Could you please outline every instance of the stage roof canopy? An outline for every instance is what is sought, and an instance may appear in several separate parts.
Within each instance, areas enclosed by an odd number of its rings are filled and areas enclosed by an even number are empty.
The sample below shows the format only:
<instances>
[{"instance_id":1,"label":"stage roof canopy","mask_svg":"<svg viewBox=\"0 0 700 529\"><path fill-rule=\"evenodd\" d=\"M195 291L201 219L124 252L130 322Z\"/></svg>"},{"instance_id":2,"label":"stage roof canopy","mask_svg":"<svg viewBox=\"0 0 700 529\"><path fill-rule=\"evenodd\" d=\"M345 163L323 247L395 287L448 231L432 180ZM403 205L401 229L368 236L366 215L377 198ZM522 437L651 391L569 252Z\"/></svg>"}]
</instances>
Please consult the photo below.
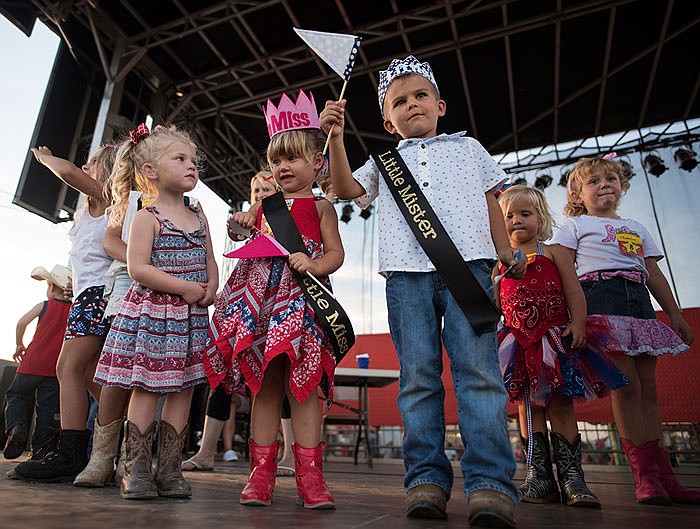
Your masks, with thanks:
<instances>
[{"instance_id":1,"label":"stage roof canopy","mask_svg":"<svg viewBox=\"0 0 700 529\"><path fill-rule=\"evenodd\" d=\"M700 116L698 44L700 40L700 3L693 1L621 0L473 0L436 1L390 0L359 1L321 0L217 1L195 0L90 0L62 1L34 0L25 2L0 2L2 13L29 33L37 16L70 44L83 72L97 88L95 98L101 97L103 63L108 65L115 49L123 49L124 102L132 107L119 113L134 121L151 112L148 99L156 96L165 101L155 119L173 121L189 128L208 159L208 170L202 179L224 199L245 199L250 177L258 168L268 138L261 108L268 97L277 100L283 91L294 94L301 88L312 90L318 106L339 94L343 81L298 38L293 27L363 36L361 51L348 87L347 147L353 168L362 164L369 153L396 143L383 129L376 98L377 74L391 59L412 54L431 63L448 110L439 127L444 132L467 130L495 154Z\"/></svg>"}]
</instances>

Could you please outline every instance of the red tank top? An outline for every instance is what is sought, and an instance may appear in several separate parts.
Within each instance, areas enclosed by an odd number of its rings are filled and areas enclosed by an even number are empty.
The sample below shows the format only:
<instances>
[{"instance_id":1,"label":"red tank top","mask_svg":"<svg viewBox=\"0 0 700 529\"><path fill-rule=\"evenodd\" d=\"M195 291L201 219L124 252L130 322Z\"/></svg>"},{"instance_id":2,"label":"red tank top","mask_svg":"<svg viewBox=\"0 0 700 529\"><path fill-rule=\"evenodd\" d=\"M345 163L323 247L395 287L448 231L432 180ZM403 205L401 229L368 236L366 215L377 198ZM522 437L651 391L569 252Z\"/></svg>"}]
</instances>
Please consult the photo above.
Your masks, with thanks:
<instances>
[{"instance_id":1,"label":"red tank top","mask_svg":"<svg viewBox=\"0 0 700 529\"><path fill-rule=\"evenodd\" d=\"M540 341L542 337L548 329L555 326L568 324L570 318L562 288L561 280L555 265L550 259L543 255L535 255L533 261L528 264L525 276L519 280L504 277L500 283L500 291L501 305L505 323L512 331L518 341L523 345Z\"/></svg>"},{"instance_id":2,"label":"red tank top","mask_svg":"<svg viewBox=\"0 0 700 529\"><path fill-rule=\"evenodd\" d=\"M317 200L326 200L322 197L310 197L302 198L286 199L287 206L293 219L300 233L321 244L320 220L316 204ZM257 214L256 226L264 233L273 233L263 216L263 208L259 207Z\"/></svg>"},{"instance_id":3,"label":"red tank top","mask_svg":"<svg viewBox=\"0 0 700 529\"><path fill-rule=\"evenodd\" d=\"M27 347L22 361L17 370L17 373L56 377L56 365L63 341L71 303L67 301L55 299L50 299L45 302L44 308L39 317L34 336L31 342Z\"/></svg>"}]
</instances>

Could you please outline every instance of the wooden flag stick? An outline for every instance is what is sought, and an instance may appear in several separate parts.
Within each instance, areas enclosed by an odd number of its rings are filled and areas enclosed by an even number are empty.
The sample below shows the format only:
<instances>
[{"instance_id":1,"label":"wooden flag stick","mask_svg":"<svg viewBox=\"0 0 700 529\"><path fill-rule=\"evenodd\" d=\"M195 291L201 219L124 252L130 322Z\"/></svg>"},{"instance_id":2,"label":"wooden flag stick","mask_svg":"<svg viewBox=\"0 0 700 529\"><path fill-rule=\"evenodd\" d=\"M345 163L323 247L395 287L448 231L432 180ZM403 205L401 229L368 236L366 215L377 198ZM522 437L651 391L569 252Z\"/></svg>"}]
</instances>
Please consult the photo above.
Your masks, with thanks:
<instances>
[{"instance_id":1,"label":"wooden flag stick","mask_svg":"<svg viewBox=\"0 0 700 529\"><path fill-rule=\"evenodd\" d=\"M322 153L325 158L326 152L327 152L330 139L332 130L333 130L334 124L333 124L329 130L328 133L327 139L324 146ZM341 92L339 96L338 101L342 101L344 94L348 81L346 78L342 87Z\"/></svg>"}]
</instances>

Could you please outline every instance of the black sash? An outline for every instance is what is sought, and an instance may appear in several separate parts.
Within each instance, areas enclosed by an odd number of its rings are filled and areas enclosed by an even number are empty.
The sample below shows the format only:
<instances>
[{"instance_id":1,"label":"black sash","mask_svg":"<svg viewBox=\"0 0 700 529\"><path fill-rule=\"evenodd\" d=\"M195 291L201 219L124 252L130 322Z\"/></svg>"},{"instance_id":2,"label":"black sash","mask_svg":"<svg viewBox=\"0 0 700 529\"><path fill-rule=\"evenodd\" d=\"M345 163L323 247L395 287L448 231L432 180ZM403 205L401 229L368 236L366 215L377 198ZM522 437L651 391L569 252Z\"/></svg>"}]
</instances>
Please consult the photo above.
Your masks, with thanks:
<instances>
[{"instance_id":1,"label":"black sash","mask_svg":"<svg viewBox=\"0 0 700 529\"><path fill-rule=\"evenodd\" d=\"M372 155L400 210L414 235L444 281L446 285L466 316L477 335L494 330L500 315L491 297L476 279L423 194L399 153L393 148L382 154Z\"/></svg>"},{"instance_id":2,"label":"black sash","mask_svg":"<svg viewBox=\"0 0 700 529\"><path fill-rule=\"evenodd\" d=\"M309 305L310 305L329 338L334 351L337 365L355 342L355 335L349 318L343 308L327 288L317 279L309 274L304 275L291 268L292 273L299 283ZM267 221L277 241L281 244L291 253L300 252L307 253L300 233L288 209L283 194L279 192L263 199L262 206Z\"/></svg>"}]
</instances>

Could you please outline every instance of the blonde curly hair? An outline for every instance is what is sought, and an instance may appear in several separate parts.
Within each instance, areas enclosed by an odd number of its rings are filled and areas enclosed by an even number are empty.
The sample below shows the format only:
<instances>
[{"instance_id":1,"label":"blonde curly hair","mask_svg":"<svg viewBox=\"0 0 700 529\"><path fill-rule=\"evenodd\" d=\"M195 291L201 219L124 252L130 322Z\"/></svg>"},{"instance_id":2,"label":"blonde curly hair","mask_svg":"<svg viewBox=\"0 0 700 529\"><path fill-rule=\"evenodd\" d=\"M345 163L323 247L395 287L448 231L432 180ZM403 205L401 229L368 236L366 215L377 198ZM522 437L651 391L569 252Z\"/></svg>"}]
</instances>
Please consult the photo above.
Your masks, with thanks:
<instances>
[{"instance_id":1,"label":"blonde curly hair","mask_svg":"<svg viewBox=\"0 0 700 529\"><path fill-rule=\"evenodd\" d=\"M128 202L130 190L142 191L144 202L152 201L157 195L157 190L151 181L142 172L142 167L147 163L156 164L171 144L178 141L191 145L198 156L198 169L201 164L201 155L187 133L172 126L158 126L148 135L136 143L129 138L121 144L117 153L110 184L112 197L111 204L107 209L109 216L109 225L113 227L122 225Z\"/></svg>"},{"instance_id":2,"label":"blonde curly hair","mask_svg":"<svg viewBox=\"0 0 700 529\"><path fill-rule=\"evenodd\" d=\"M599 170L603 171L605 174L612 173L617 175L620 181L623 195L629 189L630 185L627 175L623 168L622 164L614 159L594 158L581 158L576 164L569 174L567 185L567 203L564 208L564 214L569 217L574 217L589 214L584 204L576 198L581 192L585 181L590 175ZM620 199L614 205L615 209L619 207Z\"/></svg>"}]
</instances>

